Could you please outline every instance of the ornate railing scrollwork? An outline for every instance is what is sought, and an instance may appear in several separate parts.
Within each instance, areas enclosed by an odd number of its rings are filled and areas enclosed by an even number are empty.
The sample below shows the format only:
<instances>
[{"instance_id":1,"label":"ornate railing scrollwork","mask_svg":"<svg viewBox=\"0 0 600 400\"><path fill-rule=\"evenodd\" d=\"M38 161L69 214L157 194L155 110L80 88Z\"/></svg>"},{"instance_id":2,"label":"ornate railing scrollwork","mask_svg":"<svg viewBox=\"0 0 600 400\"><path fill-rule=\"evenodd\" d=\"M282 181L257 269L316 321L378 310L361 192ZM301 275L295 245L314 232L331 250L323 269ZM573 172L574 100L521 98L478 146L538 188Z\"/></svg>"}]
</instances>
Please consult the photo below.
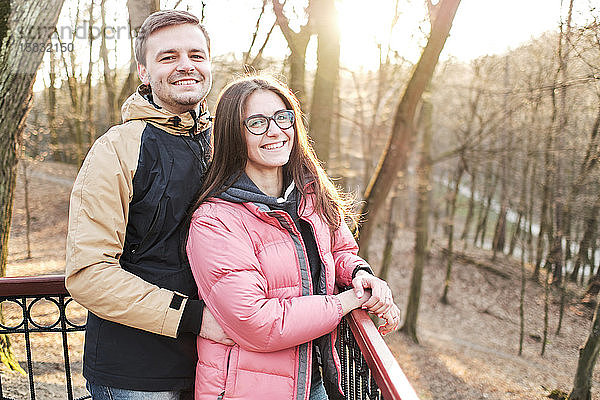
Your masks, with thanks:
<instances>
[{"instance_id":1,"label":"ornate railing scrollwork","mask_svg":"<svg viewBox=\"0 0 600 400\"><path fill-rule=\"evenodd\" d=\"M49 276L5 278L0 279L0 303L4 309L11 305L21 312L11 311L11 323L0 321L0 334L9 335L23 335L25 344L26 362L26 370L28 377L30 400L36 400L35 375L33 363L31 333L61 333L61 340L65 375L66 395L69 400L78 400L89 399L91 396L85 396L74 399L68 341L68 333L85 331L85 323L79 323L70 319L67 310L70 304L75 304L64 286L64 275L57 276ZM43 313L41 317L50 316L49 322L36 318L36 308L40 308L45 301L46 307L51 303L55 308ZM0 375L0 400L17 400L3 396L2 380Z\"/></svg>"}]
</instances>

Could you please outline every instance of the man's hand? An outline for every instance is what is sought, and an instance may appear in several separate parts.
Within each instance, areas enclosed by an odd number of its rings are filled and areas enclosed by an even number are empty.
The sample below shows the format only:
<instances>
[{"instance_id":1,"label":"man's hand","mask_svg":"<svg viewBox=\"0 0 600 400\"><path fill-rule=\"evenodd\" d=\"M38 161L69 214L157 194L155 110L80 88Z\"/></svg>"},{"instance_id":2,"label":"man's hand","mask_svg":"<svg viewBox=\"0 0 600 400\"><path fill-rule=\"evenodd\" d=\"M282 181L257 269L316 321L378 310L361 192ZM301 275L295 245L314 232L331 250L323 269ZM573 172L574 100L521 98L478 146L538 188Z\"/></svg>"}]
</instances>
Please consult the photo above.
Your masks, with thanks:
<instances>
[{"instance_id":1,"label":"man's hand","mask_svg":"<svg viewBox=\"0 0 600 400\"><path fill-rule=\"evenodd\" d=\"M203 316L199 335L203 338L211 340L222 344L229 345L234 345L235 343L223 330L210 311L206 306L203 312Z\"/></svg>"},{"instance_id":2,"label":"man's hand","mask_svg":"<svg viewBox=\"0 0 600 400\"><path fill-rule=\"evenodd\" d=\"M364 289L371 288L371 296L369 300L362 305L362 308L377 315L382 318L384 318L384 314L388 312L394 305L392 293L386 282L363 270L359 270L352 282L353 289L357 297L361 298L364 292Z\"/></svg>"}]
</instances>

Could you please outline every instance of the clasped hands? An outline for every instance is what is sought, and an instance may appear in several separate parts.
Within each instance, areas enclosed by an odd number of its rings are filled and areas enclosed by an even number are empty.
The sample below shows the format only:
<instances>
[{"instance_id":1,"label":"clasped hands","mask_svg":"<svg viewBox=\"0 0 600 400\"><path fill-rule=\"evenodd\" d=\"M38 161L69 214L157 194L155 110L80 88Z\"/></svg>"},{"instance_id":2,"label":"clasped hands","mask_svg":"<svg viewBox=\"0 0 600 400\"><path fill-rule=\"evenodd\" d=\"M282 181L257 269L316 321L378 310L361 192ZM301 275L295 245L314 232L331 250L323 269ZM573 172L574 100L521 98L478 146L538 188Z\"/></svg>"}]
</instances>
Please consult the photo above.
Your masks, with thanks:
<instances>
[{"instance_id":1,"label":"clasped hands","mask_svg":"<svg viewBox=\"0 0 600 400\"><path fill-rule=\"evenodd\" d=\"M400 312L398 308L394 303L391 291L386 282L365 271L361 270L356 273L352 283L354 294L359 300L364 296L367 289L370 293L370 297L362 303L361 308L376 315L386 322L377 329L383 335L395 331L398 327L400 320ZM203 320L201 324L200 336L223 344L230 345L235 344L233 340L225 333L208 308L205 308L203 314Z\"/></svg>"},{"instance_id":2,"label":"clasped hands","mask_svg":"<svg viewBox=\"0 0 600 400\"><path fill-rule=\"evenodd\" d=\"M400 323L400 311L393 301L392 293L386 282L371 274L363 270L359 270L352 281L353 291L358 298L362 298L365 293L365 289L370 289L371 295L369 299L362 304L361 308L376 315L386 322L378 328L379 332L383 335L395 331Z\"/></svg>"}]
</instances>

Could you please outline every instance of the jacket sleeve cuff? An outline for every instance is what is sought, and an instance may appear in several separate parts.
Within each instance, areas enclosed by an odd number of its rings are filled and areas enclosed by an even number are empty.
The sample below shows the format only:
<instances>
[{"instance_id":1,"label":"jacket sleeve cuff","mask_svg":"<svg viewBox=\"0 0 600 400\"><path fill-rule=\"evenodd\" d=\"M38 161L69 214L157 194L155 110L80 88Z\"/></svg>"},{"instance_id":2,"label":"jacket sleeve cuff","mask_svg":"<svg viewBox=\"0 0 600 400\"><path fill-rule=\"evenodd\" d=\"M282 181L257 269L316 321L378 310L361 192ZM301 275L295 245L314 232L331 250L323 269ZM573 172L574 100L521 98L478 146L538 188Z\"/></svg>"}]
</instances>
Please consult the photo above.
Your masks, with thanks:
<instances>
[{"instance_id":1,"label":"jacket sleeve cuff","mask_svg":"<svg viewBox=\"0 0 600 400\"><path fill-rule=\"evenodd\" d=\"M333 295L329 295L330 299L333 301L337 308L338 314L338 320L341 320L343 317L343 310L342 305L340 300L337 296Z\"/></svg>"},{"instance_id":2,"label":"jacket sleeve cuff","mask_svg":"<svg viewBox=\"0 0 600 400\"><path fill-rule=\"evenodd\" d=\"M182 333L192 333L196 335L200 333L202 319L204 306L203 300L187 299L177 333L178 335Z\"/></svg>"}]
</instances>

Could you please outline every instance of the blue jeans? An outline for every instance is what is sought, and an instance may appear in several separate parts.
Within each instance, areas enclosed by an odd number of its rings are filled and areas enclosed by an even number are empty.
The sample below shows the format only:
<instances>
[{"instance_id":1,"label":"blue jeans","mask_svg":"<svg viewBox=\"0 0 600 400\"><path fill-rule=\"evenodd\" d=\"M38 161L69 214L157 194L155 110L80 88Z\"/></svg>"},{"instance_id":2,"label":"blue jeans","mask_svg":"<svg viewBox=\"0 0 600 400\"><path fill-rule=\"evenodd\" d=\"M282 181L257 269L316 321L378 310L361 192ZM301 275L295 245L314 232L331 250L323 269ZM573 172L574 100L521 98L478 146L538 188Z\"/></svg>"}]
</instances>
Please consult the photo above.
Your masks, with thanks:
<instances>
[{"instance_id":1,"label":"blue jeans","mask_svg":"<svg viewBox=\"0 0 600 400\"><path fill-rule=\"evenodd\" d=\"M309 400L328 400L328 397L325 390L322 380L317 383L311 386Z\"/></svg>"},{"instance_id":2,"label":"blue jeans","mask_svg":"<svg viewBox=\"0 0 600 400\"><path fill-rule=\"evenodd\" d=\"M172 391L154 392L136 391L124 389L112 388L87 382L86 386L91 395L93 400L179 400L182 393L181 391Z\"/></svg>"}]
</instances>

